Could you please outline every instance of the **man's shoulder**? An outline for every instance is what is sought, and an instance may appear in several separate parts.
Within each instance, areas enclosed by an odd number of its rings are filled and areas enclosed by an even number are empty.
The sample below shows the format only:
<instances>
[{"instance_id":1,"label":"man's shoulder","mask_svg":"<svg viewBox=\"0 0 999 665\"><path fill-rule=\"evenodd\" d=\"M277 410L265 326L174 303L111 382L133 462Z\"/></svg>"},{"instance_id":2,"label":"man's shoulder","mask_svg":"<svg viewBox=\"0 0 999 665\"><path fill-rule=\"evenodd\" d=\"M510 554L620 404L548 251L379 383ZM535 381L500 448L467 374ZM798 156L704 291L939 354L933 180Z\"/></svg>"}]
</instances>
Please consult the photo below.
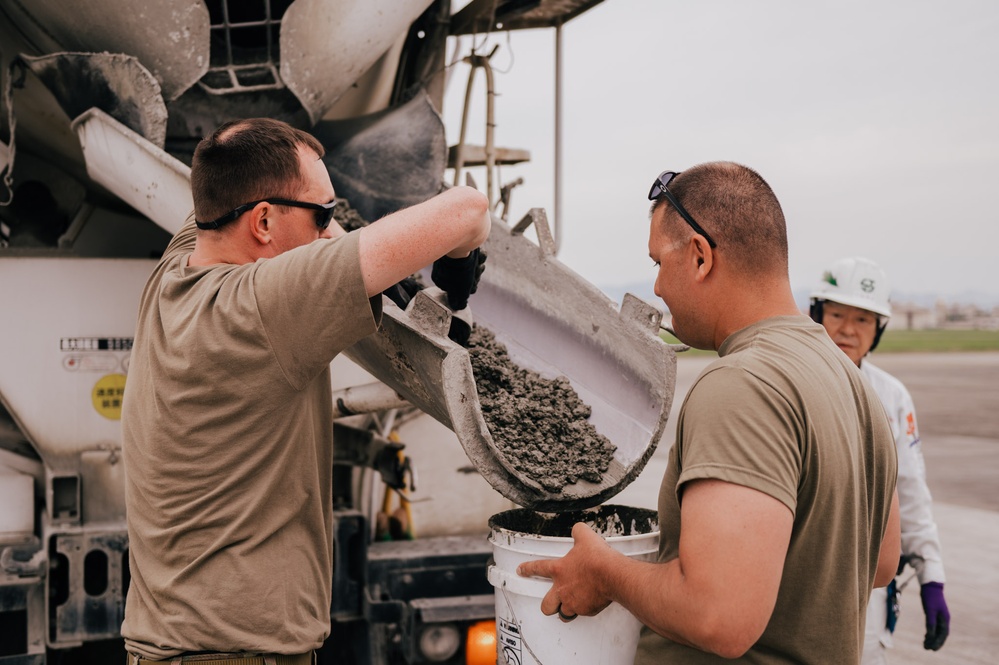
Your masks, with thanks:
<instances>
[{"instance_id":1,"label":"man's shoulder","mask_svg":"<svg viewBox=\"0 0 999 665\"><path fill-rule=\"evenodd\" d=\"M711 414L712 419L719 422L735 414L739 409L719 409L719 402L731 407L738 405L745 407L751 404L759 405L776 401L786 401L783 396L787 389L788 379L768 363L750 349L718 358L702 370L689 389L685 402L700 413Z\"/></svg>"},{"instance_id":2,"label":"man's shoulder","mask_svg":"<svg viewBox=\"0 0 999 665\"><path fill-rule=\"evenodd\" d=\"M177 257L192 252L197 242L198 231L192 214L185 222L172 238L164 252L163 257L164 260Z\"/></svg>"},{"instance_id":3,"label":"man's shoulder","mask_svg":"<svg viewBox=\"0 0 999 665\"><path fill-rule=\"evenodd\" d=\"M726 342L727 347L717 362L712 364L706 371L716 367L732 367L741 369L758 377L792 381L810 377L826 369L836 372L849 362L842 353L832 342L823 328L806 317L800 316L781 316L765 320L732 335Z\"/></svg>"},{"instance_id":4,"label":"man's shoulder","mask_svg":"<svg viewBox=\"0 0 999 665\"><path fill-rule=\"evenodd\" d=\"M809 318L802 315L781 315L758 320L730 334L721 345L719 353L722 357L766 348L770 344L784 344L798 340L804 343L826 333L824 329Z\"/></svg>"}]
</instances>

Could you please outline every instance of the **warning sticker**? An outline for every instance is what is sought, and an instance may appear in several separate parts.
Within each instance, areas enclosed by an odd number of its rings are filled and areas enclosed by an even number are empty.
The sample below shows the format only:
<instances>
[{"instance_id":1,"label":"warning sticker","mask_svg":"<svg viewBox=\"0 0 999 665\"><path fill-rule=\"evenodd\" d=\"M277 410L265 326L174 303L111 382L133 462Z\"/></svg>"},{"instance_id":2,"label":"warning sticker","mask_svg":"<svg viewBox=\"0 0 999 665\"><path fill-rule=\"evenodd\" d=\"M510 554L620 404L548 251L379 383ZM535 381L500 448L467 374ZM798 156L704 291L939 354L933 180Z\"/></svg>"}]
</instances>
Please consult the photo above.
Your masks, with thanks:
<instances>
[{"instance_id":1,"label":"warning sticker","mask_svg":"<svg viewBox=\"0 0 999 665\"><path fill-rule=\"evenodd\" d=\"M79 337L75 338L60 338L60 350L71 352L98 351L127 351L131 350L133 343L133 338L127 337L120 338L98 337Z\"/></svg>"},{"instance_id":2,"label":"warning sticker","mask_svg":"<svg viewBox=\"0 0 999 665\"><path fill-rule=\"evenodd\" d=\"M97 381L92 391L92 399L94 407L99 414L111 420L121 420L121 413L122 401L126 379L124 374L115 373L106 375Z\"/></svg>"},{"instance_id":3,"label":"warning sticker","mask_svg":"<svg viewBox=\"0 0 999 665\"><path fill-rule=\"evenodd\" d=\"M498 628L498 651L501 656L500 665L521 665L522 661L522 641L520 632L520 628L516 623L510 622L501 617L497 618Z\"/></svg>"},{"instance_id":4,"label":"warning sticker","mask_svg":"<svg viewBox=\"0 0 999 665\"><path fill-rule=\"evenodd\" d=\"M119 360L114 354L78 354L64 355L62 363L63 367L68 371L80 371L101 372L103 373L112 372L118 368Z\"/></svg>"}]
</instances>

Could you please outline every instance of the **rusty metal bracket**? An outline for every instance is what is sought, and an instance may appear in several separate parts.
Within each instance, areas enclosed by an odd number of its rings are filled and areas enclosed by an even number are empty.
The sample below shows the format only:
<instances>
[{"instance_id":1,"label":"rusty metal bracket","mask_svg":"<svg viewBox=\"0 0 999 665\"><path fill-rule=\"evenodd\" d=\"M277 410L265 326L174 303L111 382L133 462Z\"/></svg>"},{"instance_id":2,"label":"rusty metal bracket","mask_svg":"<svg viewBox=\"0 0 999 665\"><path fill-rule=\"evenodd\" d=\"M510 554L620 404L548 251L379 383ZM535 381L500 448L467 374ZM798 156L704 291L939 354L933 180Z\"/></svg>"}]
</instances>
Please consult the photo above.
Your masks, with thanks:
<instances>
[{"instance_id":1,"label":"rusty metal bracket","mask_svg":"<svg viewBox=\"0 0 999 665\"><path fill-rule=\"evenodd\" d=\"M542 208L532 208L528 212L511 230L511 235L522 235L527 228L533 224L537 235L540 249L543 257L554 257L557 250L556 244L552 234L545 210Z\"/></svg>"}]
</instances>

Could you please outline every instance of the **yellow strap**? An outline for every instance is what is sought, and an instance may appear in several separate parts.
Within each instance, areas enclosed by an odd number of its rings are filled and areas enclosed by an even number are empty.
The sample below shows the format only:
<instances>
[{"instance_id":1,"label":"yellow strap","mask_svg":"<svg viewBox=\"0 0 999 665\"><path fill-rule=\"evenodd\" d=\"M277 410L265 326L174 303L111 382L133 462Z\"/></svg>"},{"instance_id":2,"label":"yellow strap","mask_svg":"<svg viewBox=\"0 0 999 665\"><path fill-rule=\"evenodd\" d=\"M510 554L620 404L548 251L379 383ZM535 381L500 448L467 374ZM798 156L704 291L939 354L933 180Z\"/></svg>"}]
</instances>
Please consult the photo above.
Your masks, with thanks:
<instances>
[{"instance_id":1,"label":"yellow strap","mask_svg":"<svg viewBox=\"0 0 999 665\"><path fill-rule=\"evenodd\" d=\"M390 487L386 486L384 492L381 513L387 518L393 514L392 503L393 494L399 494L399 499L400 507L404 512L406 520L406 537L411 540L416 538L411 505L406 487L403 487L398 490L394 490ZM397 430L392 430L388 436L388 440L397 443L401 442ZM404 460L404 454L402 450L396 451L400 462ZM391 537L386 534L382 534L386 540Z\"/></svg>"}]
</instances>

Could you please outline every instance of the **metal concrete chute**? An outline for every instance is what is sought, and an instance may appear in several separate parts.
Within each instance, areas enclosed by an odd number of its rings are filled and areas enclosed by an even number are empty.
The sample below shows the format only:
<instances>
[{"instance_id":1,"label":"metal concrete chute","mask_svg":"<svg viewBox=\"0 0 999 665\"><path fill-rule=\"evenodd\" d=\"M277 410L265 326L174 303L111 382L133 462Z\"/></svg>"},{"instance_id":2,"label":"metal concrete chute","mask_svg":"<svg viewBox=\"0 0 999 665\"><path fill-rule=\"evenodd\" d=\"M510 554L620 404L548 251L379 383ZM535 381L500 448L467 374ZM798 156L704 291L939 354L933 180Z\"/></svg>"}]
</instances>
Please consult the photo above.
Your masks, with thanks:
<instances>
[{"instance_id":1,"label":"metal concrete chute","mask_svg":"<svg viewBox=\"0 0 999 665\"><path fill-rule=\"evenodd\" d=\"M131 135L161 152L166 139L167 111L157 79L134 57L122 54L60 52L42 56L19 55L12 59L5 73L3 103L6 109L10 140L3 177L5 192L0 195L0 205L8 205L13 201L15 152L19 142L29 147L23 154L31 161L32 155L59 156L59 165L64 172L82 182L93 175L85 172L87 164L72 122L91 110L103 113L107 120L121 126ZM110 183L106 180L95 179L110 191L125 186L127 179ZM117 166L119 173L131 175L131 164L125 163ZM21 170L21 177L29 181L31 168ZM122 146L127 150L132 150L130 141Z\"/></svg>"},{"instance_id":2,"label":"metal concrete chute","mask_svg":"<svg viewBox=\"0 0 999 665\"><path fill-rule=\"evenodd\" d=\"M155 76L166 100L173 100L196 83L209 68L209 12L202 0L163 0L138 6L131 0L102 0L98 2L74 3L70 12L64 0L0 0L0 14L16 26L27 47L26 53L83 52L96 54L102 52L130 54Z\"/></svg>"},{"instance_id":3,"label":"metal concrete chute","mask_svg":"<svg viewBox=\"0 0 999 665\"><path fill-rule=\"evenodd\" d=\"M554 258L554 246L543 211L536 209L514 228L496 219L485 247L489 257L479 288L469 303L476 323L488 329L504 344L514 362L547 378L564 376L592 411L590 423L617 447L611 464L598 484L581 480L552 492L516 468L500 451L483 416L468 351L447 338L451 315L438 288L428 288L418 294L404 311L386 302L381 330L347 350L349 357L419 408L453 430L479 473L501 494L518 504L540 510L569 510L594 506L617 494L639 474L657 446L669 415L675 378L676 360L673 351L658 338L662 312L631 295L626 296L620 310L601 292ZM529 223L536 224L542 242L538 246L522 235Z\"/></svg>"},{"instance_id":4,"label":"metal concrete chute","mask_svg":"<svg viewBox=\"0 0 999 665\"><path fill-rule=\"evenodd\" d=\"M582 481L565 487L560 494L535 493L530 503L518 502L540 510L575 509L595 505L615 495L636 477L656 448L669 415L675 381L676 358L672 350L658 338L662 312L638 298L627 294L619 310L605 295L554 257L555 245L543 211L535 208L518 224L512 227L497 222L484 248L489 256L482 284L471 302L476 323L490 329L506 347L513 361L548 378L565 376L582 399L593 409L589 421L617 447L612 464L598 485ZM533 223L541 243L531 243L522 233Z\"/></svg>"},{"instance_id":5,"label":"metal concrete chute","mask_svg":"<svg viewBox=\"0 0 999 665\"><path fill-rule=\"evenodd\" d=\"M314 125L336 102L400 38L433 0L296 0L285 11L281 24L281 51L280 74L285 84L307 111Z\"/></svg>"},{"instance_id":6,"label":"metal concrete chute","mask_svg":"<svg viewBox=\"0 0 999 665\"><path fill-rule=\"evenodd\" d=\"M159 147L164 145L166 133L167 111L157 80L135 57L122 54L100 53L72 53L62 52L39 57L21 56L20 60L46 87L69 118L76 118L91 108L98 108L148 141Z\"/></svg>"},{"instance_id":7,"label":"metal concrete chute","mask_svg":"<svg viewBox=\"0 0 999 665\"><path fill-rule=\"evenodd\" d=\"M176 233L193 210L193 201L190 186L190 168L166 152L99 109L93 107L74 120L72 126L79 137L89 178L104 187L171 234Z\"/></svg>"}]
</instances>

